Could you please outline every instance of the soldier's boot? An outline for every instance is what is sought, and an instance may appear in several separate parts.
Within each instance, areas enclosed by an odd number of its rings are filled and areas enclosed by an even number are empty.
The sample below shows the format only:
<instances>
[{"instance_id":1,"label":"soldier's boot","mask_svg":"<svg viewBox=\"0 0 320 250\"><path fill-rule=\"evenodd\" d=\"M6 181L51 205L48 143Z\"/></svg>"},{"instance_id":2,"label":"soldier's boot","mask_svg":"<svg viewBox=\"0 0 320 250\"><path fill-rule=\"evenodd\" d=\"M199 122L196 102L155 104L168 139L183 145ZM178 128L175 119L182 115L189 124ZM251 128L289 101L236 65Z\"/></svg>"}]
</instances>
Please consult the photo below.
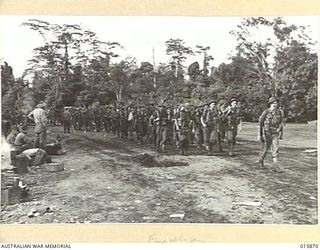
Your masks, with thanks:
<instances>
[{"instance_id":1,"label":"soldier's boot","mask_svg":"<svg viewBox=\"0 0 320 250\"><path fill-rule=\"evenodd\" d=\"M273 158L274 171L278 173L283 173L283 169L279 166L277 158Z\"/></svg>"}]
</instances>

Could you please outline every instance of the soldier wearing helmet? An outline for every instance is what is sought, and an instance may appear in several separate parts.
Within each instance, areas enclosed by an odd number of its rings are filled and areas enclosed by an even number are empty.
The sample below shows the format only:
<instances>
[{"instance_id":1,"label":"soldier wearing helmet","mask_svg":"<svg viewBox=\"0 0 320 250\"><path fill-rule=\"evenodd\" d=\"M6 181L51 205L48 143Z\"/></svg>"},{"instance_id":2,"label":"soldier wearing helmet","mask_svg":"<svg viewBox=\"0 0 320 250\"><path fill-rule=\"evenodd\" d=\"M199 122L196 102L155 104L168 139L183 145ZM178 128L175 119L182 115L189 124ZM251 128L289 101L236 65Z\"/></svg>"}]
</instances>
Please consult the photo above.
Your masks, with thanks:
<instances>
[{"instance_id":1,"label":"soldier wearing helmet","mask_svg":"<svg viewBox=\"0 0 320 250\"><path fill-rule=\"evenodd\" d=\"M219 134L218 136L219 130L219 125L220 113L216 105L218 103L214 100L213 100L208 103L209 107L209 109L204 110L203 115L202 113L201 121L203 128L204 137L204 141L208 155L212 155L212 149L213 145L217 145L218 143L219 149L220 151L221 149L221 144L219 144Z\"/></svg>"},{"instance_id":2,"label":"soldier wearing helmet","mask_svg":"<svg viewBox=\"0 0 320 250\"><path fill-rule=\"evenodd\" d=\"M281 140L283 135L284 117L283 112L278 107L278 100L274 97L270 97L268 104L269 105L268 109L264 110L259 120L259 124L258 139L262 144L262 148L260 158L258 162L264 168L264 160L269 149L271 148L271 152L273 161L274 169L277 172L283 172L282 166L281 168L278 163L278 158L279 140Z\"/></svg>"}]
</instances>

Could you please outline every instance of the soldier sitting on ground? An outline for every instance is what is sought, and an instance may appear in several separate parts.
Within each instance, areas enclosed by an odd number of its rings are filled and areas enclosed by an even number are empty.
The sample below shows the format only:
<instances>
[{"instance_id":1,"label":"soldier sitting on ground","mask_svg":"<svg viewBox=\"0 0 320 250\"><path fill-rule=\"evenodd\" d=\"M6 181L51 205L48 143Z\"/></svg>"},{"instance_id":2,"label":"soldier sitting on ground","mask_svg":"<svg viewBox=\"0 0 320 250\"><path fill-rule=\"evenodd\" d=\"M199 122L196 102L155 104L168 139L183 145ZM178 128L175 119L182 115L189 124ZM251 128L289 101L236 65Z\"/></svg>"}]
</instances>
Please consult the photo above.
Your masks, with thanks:
<instances>
[{"instance_id":1,"label":"soldier sitting on ground","mask_svg":"<svg viewBox=\"0 0 320 250\"><path fill-rule=\"evenodd\" d=\"M9 144L13 145L15 141L16 136L20 133L19 132L18 127L14 125L14 126L11 127L11 131L7 137L6 139Z\"/></svg>"},{"instance_id":2,"label":"soldier sitting on ground","mask_svg":"<svg viewBox=\"0 0 320 250\"><path fill-rule=\"evenodd\" d=\"M34 148L32 147L32 143L29 139L27 135L27 126L23 126L20 128L20 132L16 137L14 144L15 152L16 156L20 155L20 154L27 157L29 161L29 165L33 166L37 166L41 165L46 162L49 163L51 162L51 158L47 155L46 151L40 148Z\"/></svg>"}]
</instances>

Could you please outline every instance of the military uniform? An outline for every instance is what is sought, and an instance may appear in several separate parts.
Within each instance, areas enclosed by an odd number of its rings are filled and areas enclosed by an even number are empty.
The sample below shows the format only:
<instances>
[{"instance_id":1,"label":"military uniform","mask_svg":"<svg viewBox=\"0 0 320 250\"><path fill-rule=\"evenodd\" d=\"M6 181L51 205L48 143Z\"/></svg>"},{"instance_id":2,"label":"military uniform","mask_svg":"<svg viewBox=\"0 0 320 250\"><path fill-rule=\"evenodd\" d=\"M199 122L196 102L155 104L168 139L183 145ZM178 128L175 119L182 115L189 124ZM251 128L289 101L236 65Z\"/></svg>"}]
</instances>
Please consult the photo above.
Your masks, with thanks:
<instances>
[{"instance_id":1,"label":"military uniform","mask_svg":"<svg viewBox=\"0 0 320 250\"><path fill-rule=\"evenodd\" d=\"M174 124L173 121L173 113L172 113L170 108L169 108L165 111L167 112L168 120L167 119L168 123L167 125L168 129L167 140L168 144L171 144L173 140L174 135L173 130L173 128L172 130Z\"/></svg>"},{"instance_id":2,"label":"military uniform","mask_svg":"<svg viewBox=\"0 0 320 250\"><path fill-rule=\"evenodd\" d=\"M145 127L144 123L145 119L145 115L144 115L143 111L138 109L135 114L134 117L134 127L139 143L141 143L143 142L143 138L145 134Z\"/></svg>"},{"instance_id":3,"label":"military uniform","mask_svg":"<svg viewBox=\"0 0 320 250\"><path fill-rule=\"evenodd\" d=\"M65 110L62 115L63 127L64 133L70 133L71 122L72 120L71 114L69 110Z\"/></svg>"},{"instance_id":4,"label":"military uniform","mask_svg":"<svg viewBox=\"0 0 320 250\"><path fill-rule=\"evenodd\" d=\"M46 148L47 134L47 120L46 113L42 108L46 107L46 104L44 103L39 103L34 110L29 113L28 117L32 120L32 116L35 123L35 140L34 144L35 148L39 148L39 147L44 149Z\"/></svg>"},{"instance_id":5,"label":"military uniform","mask_svg":"<svg viewBox=\"0 0 320 250\"><path fill-rule=\"evenodd\" d=\"M220 113L223 115L221 115L220 124L220 135L221 141L224 141L226 137L226 133L227 121L228 123L227 118L224 114L226 113L227 109L227 108L224 102L221 102L219 106Z\"/></svg>"},{"instance_id":6,"label":"military uniform","mask_svg":"<svg viewBox=\"0 0 320 250\"><path fill-rule=\"evenodd\" d=\"M195 138L195 142L198 148L201 148L201 146L203 143L203 133L201 121L202 111L201 113L200 107L198 107L193 114L193 129Z\"/></svg>"},{"instance_id":7,"label":"military uniform","mask_svg":"<svg viewBox=\"0 0 320 250\"><path fill-rule=\"evenodd\" d=\"M238 127L239 121L240 123L239 116L239 111L237 107L229 106L225 111L224 117L226 118L225 130L229 148L229 155L232 156L234 155L234 151L233 153L235 142L236 144L236 139ZM232 99L230 103L237 102L237 100L236 99Z\"/></svg>"},{"instance_id":8,"label":"military uniform","mask_svg":"<svg viewBox=\"0 0 320 250\"><path fill-rule=\"evenodd\" d=\"M85 132L89 130L89 125L90 127L89 123L90 119L89 121L89 112L87 108L84 107L81 109L82 123L83 121L84 131Z\"/></svg>"},{"instance_id":9,"label":"military uniform","mask_svg":"<svg viewBox=\"0 0 320 250\"><path fill-rule=\"evenodd\" d=\"M184 108L182 108L177 118L176 118L177 138L177 144L178 148L181 152L182 155L187 155L188 153L189 146L190 142L190 135L192 123L191 117L189 112L185 112Z\"/></svg>"},{"instance_id":10,"label":"military uniform","mask_svg":"<svg viewBox=\"0 0 320 250\"><path fill-rule=\"evenodd\" d=\"M101 130L101 113L99 107L95 107L94 109L93 107L93 115L94 125L94 129L97 133L98 132Z\"/></svg>"},{"instance_id":11,"label":"military uniform","mask_svg":"<svg viewBox=\"0 0 320 250\"><path fill-rule=\"evenodd\" d=\"M156 125L156 150L162 150L162 152L165 152L165 147L167 142L168 126L168 116L166 111L164 110L157 110L155 114L155 118L154 121Z\"/></svg>"},{"instance_id":12,"label":"military uniform","mask_svg":"<svg viewBox=\"0 0 320 250\"><path fill-rule=\"evenodd\" d=\"M127 129L128 135L131 140L133 140L133 133L135 129L134 124L135 117L136 113L133 108L129 107L127 113L128 111L127 124Z\"/></svg>"},{"instance_id":13,"label":"military uniform","mask_svg":"<svg viewBox=\"0 0 320 250\"><path fill-rule=\"evenodd\" d=\"M80 109L76 108L73 113L73 127L77 130L81 130L82 124L82 117Z\"/></svg>"},{"instance_id":14,"label":"military uniform","mask_svg":"<svg viewBox=\"0 0 320 250\"><path fill-rule=\"evenodd\" d=\"M220 113L217 107L213 107L215 108L210 108L206 110L204 110L202 117L203 124L204 124L203 128L204 138L204 142L207 150L210 155L212 151L212 146L218 144L220 152L222 150L221 146L221 142L219 139L219 131ZM217 102L212 101L210 104L213 102L215 103Z\"/></svg>"},{"instance_id":15,"label":"military uniform","mask_svg":"<svg viewBox=\"0 0 320 250\"><path fill-rule=\"evenodd\" d=\"M128 115L125 107L122 107L120 110L119 115L120 135L119 133L120 137L121 138L127 138L128 134Z\"/></svg>"},{"instance_id":16,"label":"military uniform","mask_svg":"<svg viewBox=\"0 0 320 250\"><path fill-rule=\"evenodd\" d=\"M276 107L275 107L274 111L270 108L264 111L260 117L259 122L259 137L262 143L262 149L259 162L264 166L264 159L270 147L271 149L271 153L274 163L275 171L280 172L284 171L279 167L278 163L278 159L279 139L282 139L283 129L283 125L284 119L282 111ZM271 97L269 100L269 105L271 105L278 102L275 98Z\"/></svg>"},{"instance_id":17,"label":"military uniform","mask_svg":"<svg viewBox=\"0 0 320 250\"><path fill-rule=\"evenodd\" d=\"M148 137L149 141L154 147L156 149L157 142L156 144L157 136L157 126L155 120L157 117L157 111L154 110L152 114L150 116L148 122L148 133L149 133Z\"/></svg>"}]
</instances>

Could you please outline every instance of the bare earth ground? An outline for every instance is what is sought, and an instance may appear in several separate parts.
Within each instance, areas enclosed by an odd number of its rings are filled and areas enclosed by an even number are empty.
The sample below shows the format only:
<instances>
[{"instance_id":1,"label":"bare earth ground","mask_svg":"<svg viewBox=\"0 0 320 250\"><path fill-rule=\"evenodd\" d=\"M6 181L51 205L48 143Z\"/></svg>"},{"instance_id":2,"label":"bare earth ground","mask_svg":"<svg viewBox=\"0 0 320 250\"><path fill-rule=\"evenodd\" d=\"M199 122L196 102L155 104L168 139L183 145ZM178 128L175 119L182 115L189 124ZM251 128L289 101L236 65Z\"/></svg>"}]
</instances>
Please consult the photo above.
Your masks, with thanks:
<instances>
[{"instance_id":1,"label":"bare earth ground","mask_svg":"<svg viewBox=\"0 0 320 250\"><path fill-rule=\"evenodd\" d=\"M1 223L181 223L225 223L268 224L316 224L318 196L317 189L317 154L303 152L307 149L317 149L317 133L315 125L297 124L288 124L285 129L285 136L280 148L280 161L286 171L281 174L273 172L271 155L266 160L266 170L255 165L260 147L256 139L256 124L247 123L240 134L236 148L236 156L231 158L225 153L217 153L212 156L206 156L204 150L200 152L193 147L190 156L180 156L173 145L166 155L154 152L149 145L140 146L133 142L118 139L114 134L77 132L69 135L61 134L65 137L63 144L68 153L63 156L54 156L52 161L64 161L65 171L54 173L46 172L40 169L22 176L30 189L30 196L28 200L18 204L5 207L1 214ZM154 157L161 164L144 164L135 157L143 153L147 153ZM59 127L50 127L49 135L54 136L63 130ZM29 219L28 212L36 209L41 215ZM171 214L185 214L179 218L170 218ZM255 202L247 205L235 204L242 202ZM51 212L46 211L49 207Z\"/></svg>"}]
</instances>

